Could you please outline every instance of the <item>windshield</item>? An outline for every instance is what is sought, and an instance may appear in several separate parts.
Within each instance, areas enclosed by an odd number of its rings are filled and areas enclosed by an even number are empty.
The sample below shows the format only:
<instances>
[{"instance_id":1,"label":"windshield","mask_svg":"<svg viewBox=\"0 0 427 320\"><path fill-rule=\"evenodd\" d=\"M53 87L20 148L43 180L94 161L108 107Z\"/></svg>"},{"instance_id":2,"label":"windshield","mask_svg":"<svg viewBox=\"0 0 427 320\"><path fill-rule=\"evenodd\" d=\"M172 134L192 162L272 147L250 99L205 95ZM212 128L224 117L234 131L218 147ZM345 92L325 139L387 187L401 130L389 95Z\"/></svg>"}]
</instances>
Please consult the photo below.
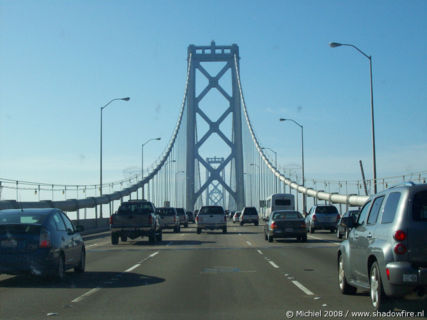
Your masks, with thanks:
<instances>
[{"instance_id":1,"label":"windshield","mask_svg":"<svg viewBox=\"0 0 427 320\"><path fill-rule=\"evenodd\" d=\"M4 213L0 212L0 224L43 224L43 223L48 215L44 214L32 213L27 213L23 214L17 213Z\"/></svg>"},{"instance_id":2,"label":"windshield","mask_svg":"<svg viewBox=\"0 0 427 320\"><path fill-rule=\"evenodd\" d=\"M412 253L427 258L427 245L416 252L408 245L415 239L402 223L407 238L399 243L392 237L397 230L383 231L398 225L404 212L420 230L426 222L425 196L401 191L395 196L386 195L377 213L376 224L369 224L370 207L357 219L338 220L347 211L363 207L365 201L402 182L427 183L427 0L0 0L0 210L52 210L49 221L37 216L0 216L0 224L15 224L2 228L0 242L0 319L81 319L228 320L374 318L373 314L356 315L351 312L383 310L370 300L378 298L396 312L425 310L425 302L401 303L397 297L383 297L395 282L413 286L413 296L426 292L426 261L401 272L393 260L390 264L390 280L381 265L376 278L373 259L361 255L362 246L377 242L374 231L381 229L391 242L391 251L383 255L403 262ZM39 230L31 243L12 237L7 229L27 230ZM274 211L300 212L275 216L296 221L272 225ZM360 254L356 262L345 256L340 270L339 249ZM353 238L371 233L373 241L355 241L356 250L348 247ZM405 289L399 288L402 297L407 297ZM380 289L371 293L370 284Z\"/></svg>"}]
</instances>

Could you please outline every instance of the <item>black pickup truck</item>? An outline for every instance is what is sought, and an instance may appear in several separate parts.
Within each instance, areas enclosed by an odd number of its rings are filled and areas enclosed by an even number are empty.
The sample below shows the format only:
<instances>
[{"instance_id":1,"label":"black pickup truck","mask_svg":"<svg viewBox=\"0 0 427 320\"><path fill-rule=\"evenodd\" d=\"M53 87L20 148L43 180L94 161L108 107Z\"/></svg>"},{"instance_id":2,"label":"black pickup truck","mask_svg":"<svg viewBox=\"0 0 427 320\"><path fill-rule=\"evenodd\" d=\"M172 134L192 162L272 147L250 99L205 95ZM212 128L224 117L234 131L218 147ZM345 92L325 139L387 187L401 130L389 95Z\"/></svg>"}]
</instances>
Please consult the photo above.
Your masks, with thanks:
<instances>
[{"instance_id":1,"label":"black pickup truck","mask_svg":"<svg viewBox=\"0 0 427 320\"><path fill-rule=\"evenodd\" d=\"M111 243L115 246L119 241L119 236L121 241L127 241L127 238L134 239L141 237L148 236L149 242L153 243L157 241L162 241L162 232L159 218L155 211L155 206L151 202L144 200L131 200L121 204L117 212L110 217Z\"/></svg>"}]
</instances>

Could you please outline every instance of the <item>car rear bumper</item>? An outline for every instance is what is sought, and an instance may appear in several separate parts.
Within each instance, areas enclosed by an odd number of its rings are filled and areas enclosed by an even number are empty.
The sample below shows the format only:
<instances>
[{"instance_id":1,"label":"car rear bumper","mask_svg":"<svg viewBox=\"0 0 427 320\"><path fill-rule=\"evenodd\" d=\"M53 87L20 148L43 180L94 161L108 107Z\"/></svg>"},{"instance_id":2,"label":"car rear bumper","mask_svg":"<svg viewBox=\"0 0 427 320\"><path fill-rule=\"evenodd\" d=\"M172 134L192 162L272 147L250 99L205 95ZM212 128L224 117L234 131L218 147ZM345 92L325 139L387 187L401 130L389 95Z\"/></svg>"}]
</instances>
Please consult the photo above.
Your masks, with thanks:
<instances>
[{"instance_id":1,"label":"car rear bumper","mask_svg":"<svg viewBox=\"0 0 427 320\"><path fill-rule=\"evenodd\" d=\"M419 290L424 290L424 295L427 294L427 268L417 267L412 266L412 264L408 262L391 262L386 265L386 270L384 270L383 280L384 290L387 295L394 296L403 296L412 295L416 296L416 292L422 292ZM389 277L387 277L387 268L389 271Z\"/></svg>"},{"instance_id":2,"label":"car rear bumper","mask_svg":"<svg viewBox=\"0 0 427 320\"><path fill-rule=\"evenodd\" d=\"M280 230L270 231L269 234L271 237L278 238L294 238L303 236L307 236L307 233L305 229L303 230L296 230L290 231Z\"/></svg>"},{"instance_id":3,"label":"car rear bumper","mask_svg":"<svg viewBox=\"0 0 427 320\"><path fill-rule=\"evenodd\" d=\"M54 257L50 252L41 252L39 251L32 253L19 254L21 253L7 254L0 254L0 273L11 274L15 275L20 274L24 274L45 275L50 273L56 269L57 260Z\"/></svg>"},{"instance_id":4,"label":"car rear bumper","mask_svg":"<svg viewBox=\"0 0 427 320\"><path fill-rule=\"evenodd\" d=\"M226 224L222 223L223 224L198 224L197 227L199 229L207 229L211 230L218 229L222 229L226 227Z\"/></svg>"},{"instance_id":5,"label":"car rear bumper","mask_svg":"<svg viewBox=\"0 0 427 320\"><path fill-rule=\"evenodd\" d=\"M329 230L332 229L336 229L337 227L336 222L314 222L313 225L315 229L325 229Z\"/></svg>"}]
</instances>

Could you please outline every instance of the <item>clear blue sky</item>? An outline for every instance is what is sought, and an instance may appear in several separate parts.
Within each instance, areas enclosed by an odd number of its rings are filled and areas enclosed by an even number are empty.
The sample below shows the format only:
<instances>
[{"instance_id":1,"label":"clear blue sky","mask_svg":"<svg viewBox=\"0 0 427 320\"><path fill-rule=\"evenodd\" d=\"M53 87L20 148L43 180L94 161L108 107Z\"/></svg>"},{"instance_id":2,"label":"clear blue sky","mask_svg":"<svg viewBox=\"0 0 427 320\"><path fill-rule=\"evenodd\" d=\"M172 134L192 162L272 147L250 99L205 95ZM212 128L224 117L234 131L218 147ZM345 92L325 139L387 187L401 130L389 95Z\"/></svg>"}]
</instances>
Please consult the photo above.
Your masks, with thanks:
<instances>
[{"instance_id":1,"label":"clear blue sky","mask_svg":"<svg viewBox=\"0 0 427 320\"><path fill-rule=\"evenodd\" d=\"M373 58L378 178L427 169L427 0L350 1L255 1L251 0L179 1L82 1L0 1L0 177L39 182L75 184L96 184L99 180L99 108L113 98L131 96L130 102L114 102L104 112L104 182L115 181L124 178L124 170L140 167L140 144L149 138L161 136L163 141L150 143L145 149L145 160L148 165L159 156L166 146L176 123L185 85L187 48L190 44L207 45L214 39L218 45L238 44L240 48L242 83L248 109L260 143L277 151L281 166L300 163L300 131L291 123L279 123L279 117L291 117L305 126L306 178L323 178L360 179L359 160L363 160L368 178L372 176L369 74L369 60L350 47L330 48L327 44L332 41L355 44Z\"/></svg>"}]
</instances>

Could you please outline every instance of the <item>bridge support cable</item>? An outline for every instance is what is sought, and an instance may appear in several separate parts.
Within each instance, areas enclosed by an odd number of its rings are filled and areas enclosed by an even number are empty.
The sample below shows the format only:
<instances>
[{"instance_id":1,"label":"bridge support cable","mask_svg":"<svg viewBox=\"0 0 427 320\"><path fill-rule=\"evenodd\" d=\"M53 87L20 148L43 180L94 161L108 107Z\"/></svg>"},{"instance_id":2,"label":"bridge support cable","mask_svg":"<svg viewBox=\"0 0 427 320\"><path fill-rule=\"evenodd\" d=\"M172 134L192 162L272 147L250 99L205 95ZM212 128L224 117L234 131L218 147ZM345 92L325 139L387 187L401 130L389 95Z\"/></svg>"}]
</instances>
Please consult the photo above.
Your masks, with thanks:
<instances>
[{"instance_id":1,"label":"bridge support cable","mask_svg":"<svg viewBox=\"0 0 427 320\"><path fill-rule=\"evenodd\" d=\"M283 182L291 188L298 192L317 199L329 201L333 203L338 203L356 206L360 206L364 204L369 197L365 196L340 194L334 194L323 191L319 192L313 189L300 185L296 182L291 180L286 177L273 165L265 154L258 141L249 118L245 101L243 94L239 71L236 66L236 72L241 102L242 100L242 107L246 122L252 138L252 140L260 157L260 161L264 163L271 172ZM235 66L237 65L237 57L235 54Z\"/></svg>"}]
</instances>

